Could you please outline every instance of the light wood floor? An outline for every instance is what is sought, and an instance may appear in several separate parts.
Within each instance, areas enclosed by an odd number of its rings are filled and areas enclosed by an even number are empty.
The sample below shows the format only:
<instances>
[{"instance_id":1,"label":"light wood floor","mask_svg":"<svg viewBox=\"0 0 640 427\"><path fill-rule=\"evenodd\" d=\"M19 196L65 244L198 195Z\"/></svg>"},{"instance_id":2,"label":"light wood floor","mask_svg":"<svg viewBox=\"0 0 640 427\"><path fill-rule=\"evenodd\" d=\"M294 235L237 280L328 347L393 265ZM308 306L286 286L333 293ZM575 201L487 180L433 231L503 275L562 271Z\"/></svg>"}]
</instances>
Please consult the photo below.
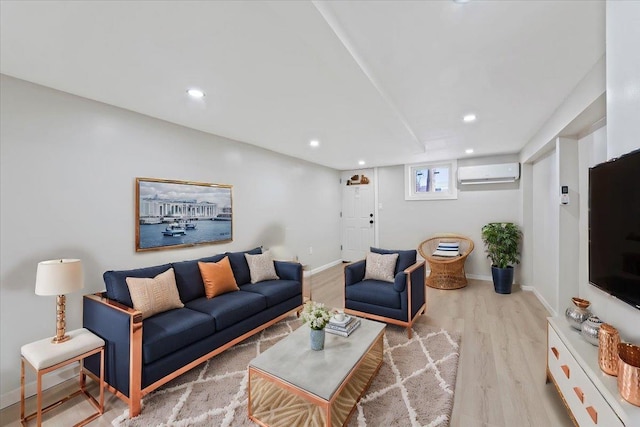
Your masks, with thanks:
<instances>
[{"instance_id":1,"label":"light wood floor","mask_svg":"<svg viewBox=\"0 0 640 427\"><path fill-rule=\"evenodd\" d=\"M461 355L455 392L452 427L495 426L572 426L570 419L553 385L545 383L546 345L546 318L549 314L533 294L515 289L511 295L500 295L495 293L491 282L471 280L467 288L447 291L427 288L427 310L425 315L429 324L462 333ZM339 265L306 279L312 290L312 298L332 307L343 307L344 289L343 266ZM45 426L69 426L88 415L93 408L79 397L62 407L53 411L45 419ZM107 392L105 396L107 409L104 415L89 425L93 426L110 426L113 419L122 414L126 407L122 401ZM19 404L0 411L0 426L19 426ZM54 400L68 393L75 384L69 381L48 391L46 395ZM35 406L34 398L27 400L27 412Z\"/></svg>"}]
</instances>

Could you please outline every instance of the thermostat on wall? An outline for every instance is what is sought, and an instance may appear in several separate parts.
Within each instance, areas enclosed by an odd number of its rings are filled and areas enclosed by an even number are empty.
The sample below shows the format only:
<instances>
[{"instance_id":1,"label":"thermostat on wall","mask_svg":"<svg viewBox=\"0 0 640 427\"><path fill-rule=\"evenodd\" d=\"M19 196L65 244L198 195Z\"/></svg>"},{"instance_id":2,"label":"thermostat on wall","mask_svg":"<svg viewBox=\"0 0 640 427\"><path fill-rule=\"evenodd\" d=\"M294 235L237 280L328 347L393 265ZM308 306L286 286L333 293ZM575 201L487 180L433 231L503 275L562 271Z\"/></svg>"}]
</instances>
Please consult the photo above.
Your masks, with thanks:
<instances>
[{"instance_id":1,"label":"thermostat on wall","mask_svg":"<svg viewBox=\"0 0 640 427\"><path fill-rule=\"evenodd\" d=\"M561 204L564 205L568 205L570 200L569 199L569 194L568 186L561 186Z\"/></svg>"}]
</instances>

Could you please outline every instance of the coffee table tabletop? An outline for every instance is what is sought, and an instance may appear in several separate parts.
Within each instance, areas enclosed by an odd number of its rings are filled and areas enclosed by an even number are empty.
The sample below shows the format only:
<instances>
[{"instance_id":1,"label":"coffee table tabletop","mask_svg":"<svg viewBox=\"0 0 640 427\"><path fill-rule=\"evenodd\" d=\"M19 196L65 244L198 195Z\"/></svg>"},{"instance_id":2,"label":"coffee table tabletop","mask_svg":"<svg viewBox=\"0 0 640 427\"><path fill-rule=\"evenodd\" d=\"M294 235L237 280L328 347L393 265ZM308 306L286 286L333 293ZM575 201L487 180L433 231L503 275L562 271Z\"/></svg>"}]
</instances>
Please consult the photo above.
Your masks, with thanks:
<instances>
[{"instance_id":1,"label":"coffee table tabletop","mask_svg":"<svg viewBox=\"0 0 640 427\"><path fill-rule=\"evenodd\" d=\"M315 351L310 349L309 326L303 325L272 347L268 349L252 361L249 366L259 369L301 389L310 392L323 399L329 400L376 339L385 330L385 324L361 318L361 325L348 337L326 333L324 351Z\"/></svg>"},{"instance_id":2,"label":"coffee table tabletop","mask_svg":"<svg viewBox=\"0 0 640 427\"><path fill-rule=\"evenodd\" d=\"M304 325L251 361L249 365L249 391L248 406L249 418L261 426L278 427L288 427L299 424L318 426L333 427L346 425L358 402L377 373L383 361L383 344L385 324L361 318L361 324L348 338L326 333L324 351L314 351L310 349L310 329Z\"/></svg>"}]
</instances>

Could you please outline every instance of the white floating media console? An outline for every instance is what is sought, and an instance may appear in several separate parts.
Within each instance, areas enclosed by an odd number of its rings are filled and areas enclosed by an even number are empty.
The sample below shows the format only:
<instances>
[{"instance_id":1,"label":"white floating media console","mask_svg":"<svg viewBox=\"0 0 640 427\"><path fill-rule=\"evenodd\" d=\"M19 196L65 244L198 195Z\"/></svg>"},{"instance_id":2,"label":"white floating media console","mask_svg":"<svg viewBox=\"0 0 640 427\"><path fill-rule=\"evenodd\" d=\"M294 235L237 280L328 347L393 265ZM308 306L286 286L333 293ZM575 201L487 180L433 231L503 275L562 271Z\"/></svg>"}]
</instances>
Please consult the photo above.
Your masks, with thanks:
<instances>
[{"instance_id":1,"label":"white floating media console","mask_svg":"<svg viewBox=\"0 0 640 427\"><path fill-rule=\"evenodd\" d=\"M570 327L564 317L549 317L548 322L547 367L547 378L555 384L576 425L581 427L588 426L617 427L640 427L640 407L630 404L621 397L617 388L617 378L606 374L598 366L598 347L589 343L581 336L580 332Z\"/></svg>"}]
</instances>

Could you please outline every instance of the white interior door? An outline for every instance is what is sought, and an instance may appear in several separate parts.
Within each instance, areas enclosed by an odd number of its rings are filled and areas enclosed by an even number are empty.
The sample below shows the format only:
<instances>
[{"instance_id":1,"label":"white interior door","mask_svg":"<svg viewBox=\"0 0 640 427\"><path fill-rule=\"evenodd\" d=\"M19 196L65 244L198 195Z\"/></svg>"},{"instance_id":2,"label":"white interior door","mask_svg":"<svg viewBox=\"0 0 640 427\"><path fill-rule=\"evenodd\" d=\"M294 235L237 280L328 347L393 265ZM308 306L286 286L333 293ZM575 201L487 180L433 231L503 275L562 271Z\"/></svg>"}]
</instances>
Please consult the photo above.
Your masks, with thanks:
<instances>
[{"instance_id":1,"label":"white interior door","mask_svg":"<svg viewBox=\"0 0 640 427\"><path fill-rule=\"evenodd\" d=\"M374 175L373 169L347 171L342 173L342 261L356 261L364 258L370 247L374 245L375 237L375 196L373 179ZM356 174L360 179L352 180L353 185L346 184ZM369 180L368 184L361 183L363 174Z\"/></svg>"}]
</instances>

